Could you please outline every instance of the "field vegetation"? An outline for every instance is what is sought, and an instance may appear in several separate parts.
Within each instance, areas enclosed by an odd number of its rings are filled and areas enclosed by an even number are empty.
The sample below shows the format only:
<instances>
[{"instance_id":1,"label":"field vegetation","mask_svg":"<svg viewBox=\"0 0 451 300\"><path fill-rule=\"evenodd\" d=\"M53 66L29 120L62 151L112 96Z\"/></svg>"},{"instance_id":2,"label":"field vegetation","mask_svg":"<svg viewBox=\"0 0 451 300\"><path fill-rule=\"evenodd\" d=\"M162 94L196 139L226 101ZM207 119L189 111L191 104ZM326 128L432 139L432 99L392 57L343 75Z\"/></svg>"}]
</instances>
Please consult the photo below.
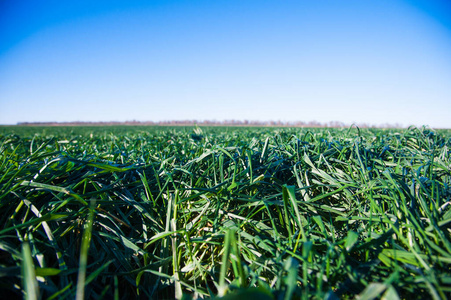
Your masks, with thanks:
<instances>
[{"instance_id":1,"label":"field vegetation","mask_svg":"<svg viewBox=\"0 0 451 300\"><path fill-rule=\"evenodd\" d=\"M318 128L136 127L16 127L0 127L0 288L2 297L37 299L134 299L160 299L221 297L225 299L443 299L451 298L451 132L419 128L400 129Z\"/></svg>"}]
</instances>

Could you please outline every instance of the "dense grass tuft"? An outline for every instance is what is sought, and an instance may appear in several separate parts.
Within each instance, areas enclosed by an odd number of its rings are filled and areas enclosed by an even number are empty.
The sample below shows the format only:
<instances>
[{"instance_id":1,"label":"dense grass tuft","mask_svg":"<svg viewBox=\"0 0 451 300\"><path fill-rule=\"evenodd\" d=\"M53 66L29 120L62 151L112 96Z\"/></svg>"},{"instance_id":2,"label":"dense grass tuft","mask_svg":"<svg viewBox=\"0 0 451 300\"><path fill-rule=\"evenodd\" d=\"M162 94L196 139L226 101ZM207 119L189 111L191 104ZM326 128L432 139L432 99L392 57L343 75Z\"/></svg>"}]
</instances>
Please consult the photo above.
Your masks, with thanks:
<instances>
[{"instance_id":1,"label":"dense grass tuft","mask_svg":"<svg viewBox=\"0 0 451 300\"><path fill-rule=\"evenodd\" d=\"M451 298L451 151L451 132L412 128L405 130L357 129L310 129L99 127L46 128L28 127L1 127L0 133L0 287L3 296L34 299L86 298L109 299L151 298L155 299L223 297L227 299L357 298L364 299L385 298L444 299Z\"/></svg>"}]
</instances>

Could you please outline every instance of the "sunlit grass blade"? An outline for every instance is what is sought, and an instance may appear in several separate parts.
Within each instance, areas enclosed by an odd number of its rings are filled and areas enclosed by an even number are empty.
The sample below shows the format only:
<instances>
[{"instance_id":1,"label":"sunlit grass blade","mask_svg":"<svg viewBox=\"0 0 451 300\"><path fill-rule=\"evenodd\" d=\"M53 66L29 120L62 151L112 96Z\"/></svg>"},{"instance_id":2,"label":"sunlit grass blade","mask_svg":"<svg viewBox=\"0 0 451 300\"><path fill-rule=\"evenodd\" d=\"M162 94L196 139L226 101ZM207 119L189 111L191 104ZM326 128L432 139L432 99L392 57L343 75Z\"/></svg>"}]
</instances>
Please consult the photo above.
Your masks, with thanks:
<instances>
[{"instance_id":1,"label":"sunlit grass blade","mask_svg":"<svg viewBox=\"0 0 451 300\"><path fill-rule=\"evenodd\" d=\"M38 282L36 277L35 268L32 256L31 255L30 244L26 241L22 245L22 277L24 293L24 298L28 300L35 300L39 299L39 291Z\"/></svg>"},{"instance_id":2,"label":"sunlit grass blade","mask_svg":"<svg viewBox=\"0 0 451 300\"><path fill-rule=\"evenodd\" d=\"M76 291L76 300L83 300L85 291L86 281L86 275L88 260L88 254L90 246L91 241L93 224L94 218L94 210L92 206L89 210L88 216L85 224L83 233L80 251L79 268L78 273L78 277Z\"/></svg>"}]
</instances>

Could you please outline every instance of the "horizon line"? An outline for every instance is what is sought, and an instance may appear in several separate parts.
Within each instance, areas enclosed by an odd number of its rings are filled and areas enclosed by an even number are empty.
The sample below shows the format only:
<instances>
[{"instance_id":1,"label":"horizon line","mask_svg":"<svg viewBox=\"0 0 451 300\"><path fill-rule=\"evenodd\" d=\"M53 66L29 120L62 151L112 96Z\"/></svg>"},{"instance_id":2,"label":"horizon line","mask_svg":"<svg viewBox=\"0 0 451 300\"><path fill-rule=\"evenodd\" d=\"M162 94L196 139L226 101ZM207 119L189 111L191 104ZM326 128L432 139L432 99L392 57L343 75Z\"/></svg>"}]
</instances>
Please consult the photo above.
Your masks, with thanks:
<instances>
[{"instance_id":1,"label":"horizon line","mask_svg":"<svg viewBox=\"0 0 451 300\"><path fill-rule=\"evenodd\" d=\"M373 124L354 122L350 124L345 122L337 121L322 122L316 121L279 121L269 120L265 121L251 120L224 120L220 121L214 120L191 120L187 119L185 120L144 121L133 120L131 121L65 121L61 122L55 121L31 122L18 122L15 124L1 124L1 126L112 126L117 125L140 126L219 126L242 127L288 127L309 128L313 127L322 128L339 128L356 126L362 128L401 128L419 127L415 125L404 126L398 123L393 124L387 123L377 125ZM433 128L436 129L451 129L449 128ZM431 127L427 125L422 125L421 127Z\"/></svg>"}]
</instances>

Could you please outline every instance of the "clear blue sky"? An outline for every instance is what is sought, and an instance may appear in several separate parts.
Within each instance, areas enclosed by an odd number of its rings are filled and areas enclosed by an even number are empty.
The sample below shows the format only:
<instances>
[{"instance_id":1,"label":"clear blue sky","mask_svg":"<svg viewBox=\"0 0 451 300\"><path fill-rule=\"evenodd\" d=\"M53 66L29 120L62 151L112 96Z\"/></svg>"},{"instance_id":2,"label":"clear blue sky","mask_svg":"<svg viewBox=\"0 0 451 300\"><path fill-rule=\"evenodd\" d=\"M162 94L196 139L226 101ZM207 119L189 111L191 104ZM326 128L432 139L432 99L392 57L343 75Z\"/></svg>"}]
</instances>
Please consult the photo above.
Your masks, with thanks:
<instances>
[{"instance_id":1,"label":"clear blue sky","mask_svg":"<svg viewBox=\"0 0 451 300\"><path fill-rule=\"evenodd\" d=\"M404 1L400 0L316 1L214 0L166 1L36 1L0 0L0 124L12 124L25 121L71 121L182 120L186 119L209 120L228 120L335 121L380 124L386 123L451 128L451 0Z\"/></svg>"}]
</instances>

